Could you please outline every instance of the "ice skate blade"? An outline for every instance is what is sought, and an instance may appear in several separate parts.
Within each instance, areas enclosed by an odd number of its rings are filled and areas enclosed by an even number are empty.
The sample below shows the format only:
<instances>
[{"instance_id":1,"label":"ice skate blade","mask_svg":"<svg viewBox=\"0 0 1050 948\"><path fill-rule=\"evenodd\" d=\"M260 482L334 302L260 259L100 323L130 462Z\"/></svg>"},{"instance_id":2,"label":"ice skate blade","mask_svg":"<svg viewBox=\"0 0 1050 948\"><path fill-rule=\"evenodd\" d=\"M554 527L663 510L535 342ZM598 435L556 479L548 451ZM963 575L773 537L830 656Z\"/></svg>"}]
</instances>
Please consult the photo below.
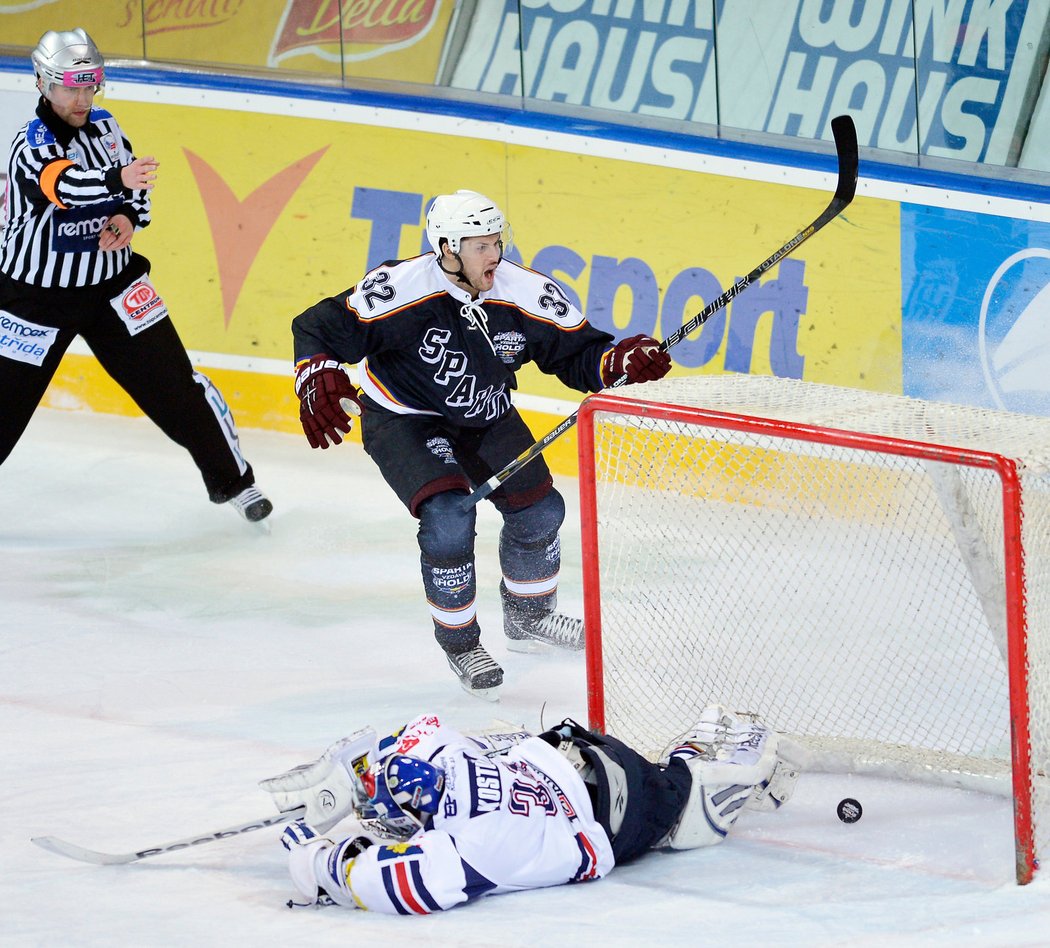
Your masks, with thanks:
<instances>
[{"instance_id":1,"label":"ice skate blade","mask_svg":"<svg viewBox=\"0 0 1050 948\"><path fill-rule=\"evenodd\" d=\"M506 639L506 647L508 651L524 654L546 654L556 651L573 651L570 649L560 648L551 643L535 639L526 638L522 639L515 639L508 637Z\"/></svg>"},{"instance_id":2,"label":"ice skate blade","mask_svg":"<svg viewBox=\"0 0 1050 948\"><path fill-rule=\"evenodd\" d=\"M499 691L500 685L488 688L481 688L475 689L461 681L460 685L467 694L488 702L495 703L500 700Z\"/></svg>"}]
</instances>

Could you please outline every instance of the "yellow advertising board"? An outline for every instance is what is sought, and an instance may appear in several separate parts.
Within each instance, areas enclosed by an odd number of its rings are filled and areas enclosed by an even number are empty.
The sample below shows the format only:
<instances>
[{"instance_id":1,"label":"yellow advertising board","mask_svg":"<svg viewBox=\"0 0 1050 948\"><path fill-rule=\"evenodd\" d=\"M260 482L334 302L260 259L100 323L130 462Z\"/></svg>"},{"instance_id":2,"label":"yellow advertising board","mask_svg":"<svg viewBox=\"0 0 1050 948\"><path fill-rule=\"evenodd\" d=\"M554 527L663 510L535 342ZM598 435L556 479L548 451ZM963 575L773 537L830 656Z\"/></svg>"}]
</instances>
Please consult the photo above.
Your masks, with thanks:
<instances>
[{"instance_id":1,"label":"yellow advertising board","mask_svg":"<svg viewBox=\"0 0 1050 948\"><path fill-rule=\"evenodd\" d=\"M153 154L161 161L151 226L137 236L134 247L152 259L154 278L189 349L292 366L290 319L322 297L339 294L381 260L418 254L424 247L424 210L431 196L464 187L483 191L504 207L514 227L516 260L556 277L593 322L620 336L643 332L665 337L814 218L831 196L824 191L564 151L533 145L419 130L405 112L404 128L279 114L108 100L140 155ZM861 197L840 217L672 350L676 374L738 372L777 375L890 392L902 391L898 203ZM297 430L297 408L290 394L289 376L209 372L221 383L241 425ZM522 393L576 403L582 397L529 367L520 377ZM558 419L550 417L538 422L539 433Z\"/></svg>"},{"instance_id":2,"label":"yellow advertising board","mask_svg":"<svg viewBox=\"0 0 1050 948\"><path fill-rule=\"evenodd\" d=\"M431 84L435 81L454 6L454 0L143 0L0 0L0 43L15 46L34 46L45 31L84 27L106 57L296 71L316 76L385 79Z\"/></svg>"}]
</instances>

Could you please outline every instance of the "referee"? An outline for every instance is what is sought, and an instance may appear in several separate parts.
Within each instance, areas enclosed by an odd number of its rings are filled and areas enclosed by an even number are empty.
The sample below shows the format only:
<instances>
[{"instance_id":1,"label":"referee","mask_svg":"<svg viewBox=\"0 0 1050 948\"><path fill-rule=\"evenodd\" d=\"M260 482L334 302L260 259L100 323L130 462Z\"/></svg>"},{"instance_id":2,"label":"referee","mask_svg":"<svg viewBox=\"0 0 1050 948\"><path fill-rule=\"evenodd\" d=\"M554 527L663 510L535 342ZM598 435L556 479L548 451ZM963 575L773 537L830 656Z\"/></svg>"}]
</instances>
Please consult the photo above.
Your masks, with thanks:
<instances>
[{"instance_id":1,"label":"referee","mask_svg":"<svg viewBox=\"0 0 1050 948\"><path fill-rule=\"evenodd\" d=\"M45 33L31 55L40 97L35 116L17 133L9 155L6 218L0 248L0 465L7 458L28 424L72 339L81 335L106 371L165 434L191 454L213 503L230 503L247 521L261 521L273 511L270 501L255 485L252 468L242 456L232 415L221 393L207 377L194 370L164 304L149 278L150 262L130 249L135 230L150 223L150 198L159 163L152 157L137 158L113 115L91 104L104 82L104 60L93 41L83 29Z\"/></svg>"}]
</instances>

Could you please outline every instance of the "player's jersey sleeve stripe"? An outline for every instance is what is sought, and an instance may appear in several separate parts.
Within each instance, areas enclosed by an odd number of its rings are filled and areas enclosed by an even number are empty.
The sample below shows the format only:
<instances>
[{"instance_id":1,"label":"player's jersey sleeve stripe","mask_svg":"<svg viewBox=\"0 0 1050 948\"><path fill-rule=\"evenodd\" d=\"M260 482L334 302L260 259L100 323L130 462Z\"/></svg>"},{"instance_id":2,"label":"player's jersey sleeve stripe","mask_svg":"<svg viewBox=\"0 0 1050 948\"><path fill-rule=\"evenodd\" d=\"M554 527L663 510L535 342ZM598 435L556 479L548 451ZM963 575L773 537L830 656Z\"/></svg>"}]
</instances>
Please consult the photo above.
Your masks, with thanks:
<instances>
[{"instance_id":1,"label":"player's jersey sleeve stripe","mask_svg":"<svg viewBox=\"0 0 1050 948\"><path fill-rule=\"evenodd\" d=\"M39 182L41 190L46 198L52 203L63 209L67 209L67 205L57 196L56 189L59 176L68 168L74 164L71 160L62 158L53 161L44 167L40 175Z\"/></svg>"},{"instance_id":2,"label":"player's jersey sleeve stripe","mask_svg":"<svg viewBox=\"0 0 1050 948\"><path fill-rule=\"evenodd\" d=\"M382 868L381 873L384 889L389 900L398 914L403 915L412 914L409 910L405 908L399 894L391 867L386 866Z\"/></svg>"},{"instance_id":3,"label":"player's jersey sleeve stripe","mask_svg":"<svg viewBox=\"0 0 1050 948\"><path fill-rule=\"evenodd\" d=\"M363 392L380 406L398 414L413 414L435 416L440 413L434 411L414 408L399 398L385 382L379 379L365 357L359 364L358 383Z\"/></svg>"},{"instance_id":4,"label":"player's jersey sleeve stripe","mask_svg":"<svg viewBox=\"0 0 1050 948\"><path fill-rule=\"evenodd\" d=\"M412 914L429 914L429 910L416 898L411 885L407 866L404 861L398 861L392 866L384 867L382 871L384 887L391 902L399 914L407 915Z\"/></svg>"},{"instance_id":5,"label":"player's jersey sleeve stripe","mask_svg":"<svg viewBox=\"0 0 1050 948\"><path fill-rule=\"evenodd\" d=\"M413 860L409 865L409 869L412 879L412 883L419 898L426 906L428 911L432 912L437 911L441 911L442 907L433 897L427 888L423 880L419 860Z\"/></svg>"},{"instance_id":6,"label":"player's jersey sleeve stripe","mask_svg":"<svg viewBox=\"0 0 1050 948\"><path fill-rule=\"evenodd\" d=\"M576 841L580 849L582 860L572 880L578 882L587 881L595 878L597 873L598 859L592 843L585 834L579 832L576 836Z\"/></svg>"}]
</instances>

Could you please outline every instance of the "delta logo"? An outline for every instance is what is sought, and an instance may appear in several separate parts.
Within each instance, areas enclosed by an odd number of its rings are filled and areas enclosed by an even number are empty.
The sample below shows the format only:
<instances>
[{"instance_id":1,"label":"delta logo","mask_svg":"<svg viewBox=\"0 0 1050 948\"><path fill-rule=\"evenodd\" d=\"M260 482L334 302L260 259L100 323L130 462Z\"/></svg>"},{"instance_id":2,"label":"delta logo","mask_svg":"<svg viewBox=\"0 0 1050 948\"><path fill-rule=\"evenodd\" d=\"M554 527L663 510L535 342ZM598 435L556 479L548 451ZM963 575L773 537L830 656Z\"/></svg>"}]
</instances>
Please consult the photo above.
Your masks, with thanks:
<instances>
[{"instance_id":1,"label":"delta logo","mask_svg":"<svg viewBox=\"0 0 1050 948\"><path fill-rule=\"evenodd\" d=\"M341 0L288 0L276 34L270 59L272 66L291 56L311 54L332 62L369 59L412 46L427 34L435 22L443 0Z\"/></svg>"},{"instance_id":2,"label":"delta logo","mask_svg":"<svg viewBox=\"0 0 1050 948\"><path fill-rule=\"evenodd\" d=\"M146 282L138 282L129 287L122 298L122 304L129 320L139 320L144 317L161 302L159 297L151 284Z\"/></svg>"}]
</instances>

